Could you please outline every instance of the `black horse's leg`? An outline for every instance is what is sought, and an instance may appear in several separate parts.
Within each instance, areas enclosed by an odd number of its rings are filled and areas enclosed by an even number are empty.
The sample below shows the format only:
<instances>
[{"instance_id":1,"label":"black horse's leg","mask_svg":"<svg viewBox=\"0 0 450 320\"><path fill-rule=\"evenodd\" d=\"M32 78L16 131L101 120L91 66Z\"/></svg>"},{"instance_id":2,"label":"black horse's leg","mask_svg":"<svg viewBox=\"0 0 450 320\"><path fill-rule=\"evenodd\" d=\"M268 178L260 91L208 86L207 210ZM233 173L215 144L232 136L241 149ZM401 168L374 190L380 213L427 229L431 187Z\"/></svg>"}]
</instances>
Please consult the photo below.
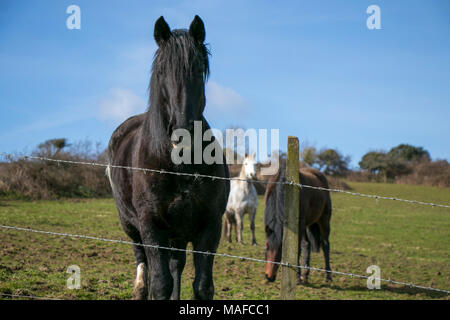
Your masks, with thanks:
<instances>
[{"instance_id":1,"label":"black horse's leg","mask_svg":"<svg viewBox=\"0 0 450 320\"><path fill-rule=\"evenodd\" d=\"M213 299L214 294L213 273L213 269L214 255L209 255L197 253L194 253L194 257L195 277L193 285L194 295L194 299L209 300ZM209 225L205 229L193 243L194 250L206 252L215 253L220 239L220 220L215 223Z\"/></svg>"},{"instance_id":2,"label":"black horse's leg","mask_svg":"<svg viewBox=\"0 0 450 320\"><path fill-rule=\"evenodd\" d=\"M132 297L135 300L143 300L147 299L148 293L148 274L147 259L144 247L139 245L133 245L132 247L136 260L136 277L133 288ZM129 217L134 215L135 213L127 210L126 208L118 206L119 214L123 229L127 235L131 238L133 242L141 244L142 242L139 231L130 221Z\"/></svg>"},{"instance_id":3,"label":"black horse's leg","mask_svg":"<svg viewBox=\"0 0 450 320\"><path fill-rule=\"evenodd\" d=\"M302 269L302 279L304 284L308 283L308 278L310 271L309 266L310 268L310 256L311 248L310 243L307 237L306 236L306 231L302 236L301 247L303 254L302 259L301 266L306 267Z\"/></svg>"},{"instance_id":4,"label":"black horse's leg","mask_svg":"<svg viewBox=\"0 0 450 320\"><path fill-rule=\"evenodd\" d=\"M171 298L171 300L179 300L180 298L181 281L181 277L186 261L186 252L182 251L172 251L170 254L170 270L173 280L173 288ZM182 241L177 241L172 245L176 248L182 249L186 249L186 242Z\"/></svg>"},{"instance_id":5,"label":"black horse's leg","mask_svg":"<svg viewBox=\"0 0 450 320\"><path fill-rule=\"evenodd\" d=\"M171 297L173 285L173 281L169 266L170 253L168 250L160 249L150 246L168 246L167 235L163 230L159 230L148 224L142 224L141 229L141 236L144 244L146 245L145 250L149 268L149 298L158 299L156 300L168 299Z\"/></svg>"},{"instance_id":6,"label":"black horse's leg","mask_svg":"<svg viewBox=\"0 0 450 320\"><path fill-rule=\"evenodd\" d=\"M134 300L143 300L147 299L148 293L148 273L147 260L144 247L142 246L133 245L133 249L136 259L136 263L137 271L132 296ZM132 240L139 243L142 241L136 241L134 239Z\"/></svg>"}]
</instances>

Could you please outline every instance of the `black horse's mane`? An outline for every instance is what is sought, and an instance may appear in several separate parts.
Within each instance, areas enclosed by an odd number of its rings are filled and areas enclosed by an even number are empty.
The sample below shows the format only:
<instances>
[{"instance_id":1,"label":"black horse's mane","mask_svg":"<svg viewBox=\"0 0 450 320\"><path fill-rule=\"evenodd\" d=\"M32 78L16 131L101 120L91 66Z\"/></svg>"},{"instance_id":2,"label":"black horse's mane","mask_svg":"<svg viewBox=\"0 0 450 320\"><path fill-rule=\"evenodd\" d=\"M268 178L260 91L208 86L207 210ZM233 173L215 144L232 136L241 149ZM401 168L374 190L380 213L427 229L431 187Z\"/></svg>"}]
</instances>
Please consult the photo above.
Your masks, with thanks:
<instances>
[{"instance_id":1,"label":"black horse's mane","mask_svg":"<svg viewBox=\"0 0 450 320\"><path fill-rule=\"evenodd\" d=\"M277 248L281 245L282 239L282 234L284 211L284 184L268 184L266 191L265 200L266 204L265 213L266 238L269 248ZM270 181L277 182L285 182L285 165L282 163L277 173Z\"/></svg>"}]
</instances>

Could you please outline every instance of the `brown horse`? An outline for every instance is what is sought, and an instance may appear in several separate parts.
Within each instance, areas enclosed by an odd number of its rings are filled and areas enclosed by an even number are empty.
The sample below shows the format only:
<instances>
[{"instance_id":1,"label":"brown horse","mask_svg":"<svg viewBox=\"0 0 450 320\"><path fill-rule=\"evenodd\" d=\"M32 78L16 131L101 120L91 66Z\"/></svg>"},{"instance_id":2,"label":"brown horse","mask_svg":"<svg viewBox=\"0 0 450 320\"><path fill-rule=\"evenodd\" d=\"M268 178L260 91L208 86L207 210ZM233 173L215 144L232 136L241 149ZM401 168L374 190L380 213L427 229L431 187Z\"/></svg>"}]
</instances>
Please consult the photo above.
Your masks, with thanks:
<instances>
[{"instance_id":1,"label":"brown horse","mask_svg":"<svg viewBox=\"0 0 450 320\"><path fill-rule=\"evenodd\" d=\"M310 255L311 249L317 253L322 246L325 259L325 267L327 271L331 271L329 259L330 246L329 241L330 227L330 223L332 208L330 194L328 191L318 190L304 187L300 191L300 209L298 249L297 265L300 265L300 259L301 253L303 253L301 266L310 267ZM285 199L285 184L268 184L265 195L265 205L266 261L281 262L283 230L283 223ZM325 176L318 170L311 168L300 168L299 175L301 184L318 187L329 188L328 182ZM276 280L276 275L279 265L267 262L265 274L267 280L272 281ZM286 182L284 165L279 169L278 173L269 179L270 182ZM309 273L309 269L303 269L302 273L298 268L298 283L302 281L307 284ZM326 279L331 282L331 273L327 272Z\"/></svg>"}]
</instances>

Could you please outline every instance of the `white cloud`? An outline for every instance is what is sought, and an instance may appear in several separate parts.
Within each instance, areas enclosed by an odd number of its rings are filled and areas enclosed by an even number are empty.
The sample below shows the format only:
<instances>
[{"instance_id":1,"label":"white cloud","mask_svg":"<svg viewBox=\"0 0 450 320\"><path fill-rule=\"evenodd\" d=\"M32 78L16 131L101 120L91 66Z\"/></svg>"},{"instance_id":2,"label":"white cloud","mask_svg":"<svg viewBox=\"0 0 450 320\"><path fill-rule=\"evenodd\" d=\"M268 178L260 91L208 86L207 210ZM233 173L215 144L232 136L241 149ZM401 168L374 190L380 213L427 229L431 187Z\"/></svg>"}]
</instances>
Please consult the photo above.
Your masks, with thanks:
<instances>
[{"instance_id":1,"label":"white cloud","mask_svg":"<svg viewBox=\"0 0 450 320\"><path fill-rule=\"evenodd\" d=\"M146 108L146 102L140 97L136 95L131 91L127 89L119 88L115 88L110 91L109 95L100 101L98 109L98 115L101 120L125 120L130 116L144 112Z\"/></svg>"},{"instance_id":2,"label":"white cloud","mask_svg":"<svg viewBox=\"0 0 450 320\"><path fill-rule=\"evenodd\" d=\"M144 99L130 91L132 90L121 88L113 88L106 97L99 101L97 113L100 120L124 121L131 116L145 111L147 104ZM213 81L209 81L206 88L207 106L207 112L217 116L226 113L241 113L246 110L246 103L243 97L231 88L225 87Z\"/></svg>"},{"instance_id":3,"label":"white cloud","mask_svg":"<svg viewBox=\"0 0 450 320\"><path fill-rule=\"evenodd\" d=\"M219 113L238 110L241 111L245 106L245 102L244 98L237 93L237 92L230 88L222 86L217 83L213 81L208 82L206 89L207 106L207 110L221 112Z\"/></svg>"}]
</instances>

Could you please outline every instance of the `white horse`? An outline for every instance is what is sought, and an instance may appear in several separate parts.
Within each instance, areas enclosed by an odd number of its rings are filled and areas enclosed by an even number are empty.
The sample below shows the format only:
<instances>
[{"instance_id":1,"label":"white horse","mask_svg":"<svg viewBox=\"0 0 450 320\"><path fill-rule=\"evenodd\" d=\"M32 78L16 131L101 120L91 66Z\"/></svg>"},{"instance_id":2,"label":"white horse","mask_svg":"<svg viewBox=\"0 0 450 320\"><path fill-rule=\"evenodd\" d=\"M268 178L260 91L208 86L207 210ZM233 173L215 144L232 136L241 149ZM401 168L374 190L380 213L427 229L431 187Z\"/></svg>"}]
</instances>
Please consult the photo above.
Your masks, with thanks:
<instances>
[{"instance_id":1,"label":"white horse","mask_svg":"<svg viewBox=\"0 0 450 320\"><path fill-rule=\"evenodd\" d=\"M252 233L252 245L256 245L255 232L255 224L254 222L256 214L258 202L257 193L253 183L248 181L256 179L256 161L254 153L253 155L245 157L239 177L240 179L244 179L247 181L237 180L231 180L230 188L230 192L226 209L225 216L224 233L230 243L231 239L232 226L234 225L236 232L236 239L238 243L242 243L243 217L245 213L249 214L250 226Z\"/></svg>"}]
</instances>

